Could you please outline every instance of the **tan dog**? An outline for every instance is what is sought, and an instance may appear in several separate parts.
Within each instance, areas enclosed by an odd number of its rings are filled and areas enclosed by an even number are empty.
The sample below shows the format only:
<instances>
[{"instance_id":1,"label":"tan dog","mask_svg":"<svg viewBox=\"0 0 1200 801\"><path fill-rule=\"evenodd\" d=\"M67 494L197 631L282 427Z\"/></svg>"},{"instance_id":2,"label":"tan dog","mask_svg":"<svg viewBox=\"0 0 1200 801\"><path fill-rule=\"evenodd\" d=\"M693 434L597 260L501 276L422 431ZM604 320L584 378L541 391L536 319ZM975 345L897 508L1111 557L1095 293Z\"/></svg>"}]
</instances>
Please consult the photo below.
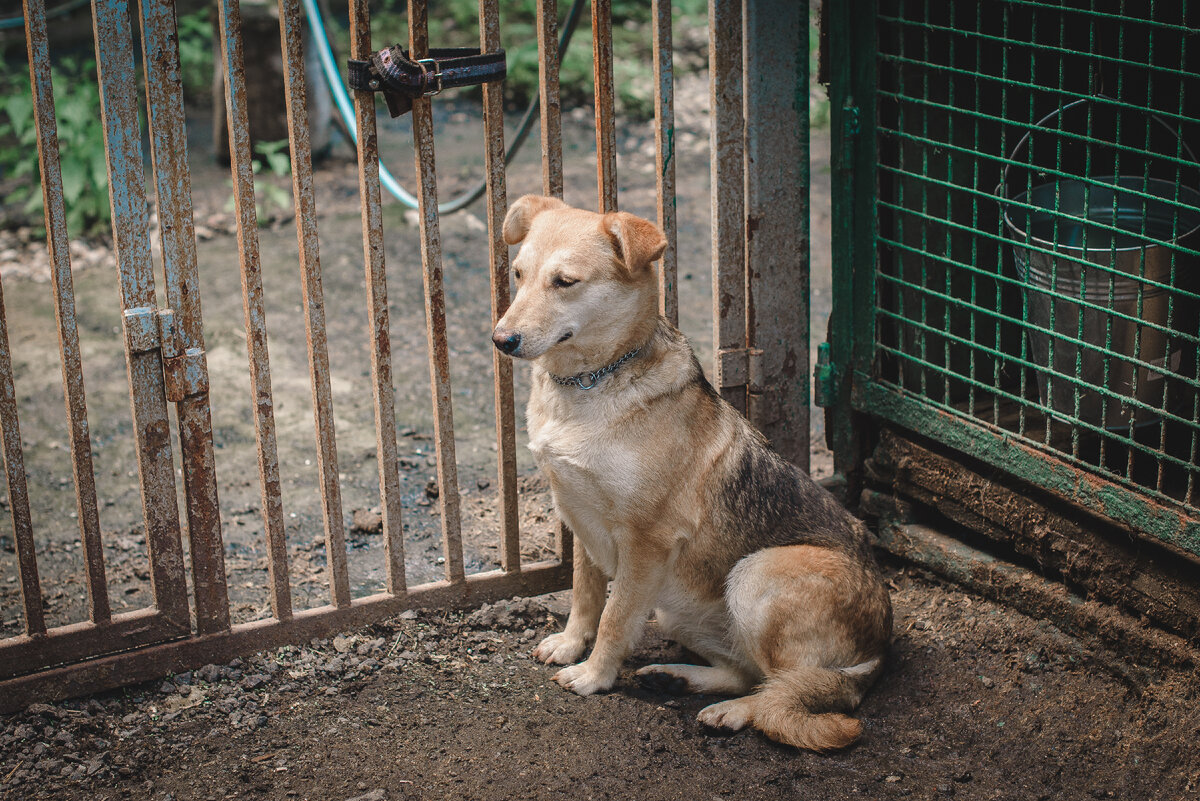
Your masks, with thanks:
<instances>
[{"instance_id":1,"label":"tan dog","mask_svg":"<svg viewBox=\"0 0 1200 801\"><path fill-rule=\"evenodd\" d=\"M626 213L600 214L571 208L553 198L524 196L511 206L502 231L508 244L524 243L513 264L518 293L492 335L497 348L515 357L533 360L533 381L527 416L531 451L549 481L557 511L577 537L572 608L564 631L545 638L533 653L541 662L570 664L553 679L582 696L611 689L623 660L635 645L652 609L667 635L707 660L711 665L650 665L637 672L644 681L667 689L738 696L702 709L698 720L711 726L737 730L751 724L776 741L822 751L850 745L861 733L861 723L848 716L881 671L892 625L890 600L870 551L865 528L812 480L769 449L761 435L711 388L684 336L658 315L657 282L652 264L664 252L665 238L654 224ZM606 604L607 579L614 581Z\"/></svg>"}]
</instances>

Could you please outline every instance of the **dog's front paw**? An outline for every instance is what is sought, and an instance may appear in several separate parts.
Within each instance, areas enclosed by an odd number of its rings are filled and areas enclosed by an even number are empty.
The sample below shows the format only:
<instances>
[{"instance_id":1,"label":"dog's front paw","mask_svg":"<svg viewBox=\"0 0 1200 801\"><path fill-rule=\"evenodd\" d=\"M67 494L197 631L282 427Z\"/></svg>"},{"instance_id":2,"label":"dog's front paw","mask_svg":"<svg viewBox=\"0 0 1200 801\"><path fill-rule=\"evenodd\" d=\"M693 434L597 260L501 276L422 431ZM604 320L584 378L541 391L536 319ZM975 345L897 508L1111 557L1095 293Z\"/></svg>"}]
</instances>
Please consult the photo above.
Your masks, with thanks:
<instances>
[{"instance_id":1,"label":"dog's front paw","mask_svg":"<svg viewBox=\"0 0 1200 801\"><path fill-rule=\"evenodd\" d=\"M616 671L605 671L597 669L591 664L589 660L560 670L552 679L563 687L580 695L585 696L611 689L616 679Z\"/></svg>"},{"instance_id":2,"label":"dog's front paw","mask_svg":"<svg viewBox=\"0 0 1200 801\"><path fill-rule=\"evenodd\" d=\"M565 631L547 636L534 650L532 655L535 659L548 664L573 664L580 661L587 647L587 638L572 635Z\"/></svg>"}]
</instances>

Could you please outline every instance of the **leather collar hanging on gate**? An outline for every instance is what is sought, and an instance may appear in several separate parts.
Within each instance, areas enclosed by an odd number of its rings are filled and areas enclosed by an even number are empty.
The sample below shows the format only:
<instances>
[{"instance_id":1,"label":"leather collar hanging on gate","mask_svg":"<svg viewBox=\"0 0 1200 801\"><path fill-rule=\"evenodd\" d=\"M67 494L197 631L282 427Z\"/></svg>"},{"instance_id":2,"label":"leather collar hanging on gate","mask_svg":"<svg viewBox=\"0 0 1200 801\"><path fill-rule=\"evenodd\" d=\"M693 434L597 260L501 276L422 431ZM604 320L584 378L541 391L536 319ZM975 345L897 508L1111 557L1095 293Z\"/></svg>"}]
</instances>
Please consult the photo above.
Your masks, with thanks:
<instances>
[{"instance_id":1,"label":"leather collar hanging on gate","mask_svg":"<svg viewBox=\"0 0 1200 801\"><path fill-rule=\"evenodd\" d=\"M486 53L470 48L432 48L425 59L411 59L406 51L397 44L383 49L374 54L369 61L349 60L349 85L351 89L382 92L392 117L398 117L411 109L413 98L435 95L444 89L500 81L506 77L506 55L503 49Z\"/></svg>"}]
</instances>

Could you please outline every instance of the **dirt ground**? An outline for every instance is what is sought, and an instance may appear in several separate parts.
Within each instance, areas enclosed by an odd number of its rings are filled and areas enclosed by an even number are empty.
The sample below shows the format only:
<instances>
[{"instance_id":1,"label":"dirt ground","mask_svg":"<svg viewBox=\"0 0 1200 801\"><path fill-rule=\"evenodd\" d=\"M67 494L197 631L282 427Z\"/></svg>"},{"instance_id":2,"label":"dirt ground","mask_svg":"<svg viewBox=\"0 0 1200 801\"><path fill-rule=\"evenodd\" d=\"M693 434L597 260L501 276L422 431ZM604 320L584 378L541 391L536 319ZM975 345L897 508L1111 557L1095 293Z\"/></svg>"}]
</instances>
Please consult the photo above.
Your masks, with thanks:
<instances>
[{"instance_id":1,"label":"dirt ground","mask_svg":"<svg viewBox=\"0 0 1200 801\"><path fill-rule=\"evenodd\" d=\"M687 658L652 630L611 694L579 699L548 681L554 670L528 658L537 639L561 626L568 597L510 601L468 615L424 610L378 626L91 698L35 708L0 720L0 797L15 799L287 799L387 801L406 799L755 799L759 798L1184 799L1200 795L1200 679L1181 671L1139 664L901 565L888 564L897 620L891 665L860 711L867 731L860 744L831 757L793 752L750 732L724 737L699 726L694 715L710 698L674 698L640 688L630 675L639 664ZM265 561L239 286L227 172L211 163L212 135L202 119L192 126L191 148L220 498L235 621L267 615ZM49 623L82 620L85 610L50 292L42 256L15 237L0 243L0 262ZM356 170L343 144L319 168L316 180L339 455L355 595L382 587L382 547L370 529L352 529L353 512L378 505ZM76 292L109 580L115 611L145 606L149 591L113 265L103 247L76 246ZM455 418L468 572L496 563L496 508L485 225L477 208L442 220ZM294 600L298 608L324 604L327 591L294 228L288 213L274 210L276 220L260 231ZM427 488L434 466L418 234L410 215L389 201L385 215L409 584L439 577L440 520ZM710 364L709 201L705 78L682 74L677 99L681 326ZM438 176L447 197L482 173L481 126L462 104L439 102ZM622 123L618 138L622 208L654 216L654 165L650 124ZM813 328L822 339L828 304L828 138L818 130L813 139ZM523 558L547 556L555 523L548 496L519 440ZM564 118L568 201L584 205L596 196L591 118L585 109ZM10 521L0 518L0 637L19 632L21 621ZM509 197L539 189L536 141L509 168ZM385 160L404 179L413 173L405 121L384 132ZM813 473L829 470L817 417ZM523 405L526 376L517 371L518 406Z\"/></svg>"},{"instance_id":2,"label":"dirt ground","mask_svg":"<svg viewBox=\"0 0 1200 801\"><path fill-rule=\"evenodd\" d=\"M862 741L843 752L824 757L781 747L750 731L727 736L701 727L694 714L714 698L669 696L637 686L631 671L642 664L688 658L652 631L609 694L580 699L548 681L555 669L533 662L528 654L539 638L562 624L567 595L503 602L466 615L441 612L408 613L387 624L97 697L31 709L0 724L0 793L11 799L198 799L285 799L389 801L408 799L615 799L937 799L1122 799L1180 801L1200 793L1200 682L1194 674L1139 667L1110 652L1093 650L1054 627L892 564L887 569L896 609L896 635L888 669L859 710L866 727Z\"/></svg>"}]
</instances>

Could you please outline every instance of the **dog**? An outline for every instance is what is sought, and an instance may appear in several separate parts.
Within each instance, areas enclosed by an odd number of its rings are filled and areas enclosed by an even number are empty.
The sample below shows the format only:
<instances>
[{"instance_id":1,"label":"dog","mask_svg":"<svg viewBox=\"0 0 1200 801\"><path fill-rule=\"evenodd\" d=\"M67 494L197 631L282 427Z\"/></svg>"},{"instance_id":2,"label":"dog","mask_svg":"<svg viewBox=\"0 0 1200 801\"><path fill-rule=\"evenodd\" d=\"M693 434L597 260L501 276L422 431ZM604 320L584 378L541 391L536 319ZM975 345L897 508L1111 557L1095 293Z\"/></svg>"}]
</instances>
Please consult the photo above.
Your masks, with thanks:
<instances>
[{"instance_id":1,"label":"dog","mask_svg":"<svg viewBox=\"0 0 1200 801\"><path fill-rule=\"evenodd\" d=\"M655 224L625 212L601 214L569 207L558 199L528 195L513 203L502 226L506 243L522 245L512 264L517 292L492 334L495 346L508 356L533 362L527 417L530 450L549 483L557 512L576 537L571 610L564 630L543 639L532 654L541 662L566 665L552 680L582 696L608 691L652 611L665 634L710 664L653 664L636 671L641 682L666 690L735 696L701 709L697 719L710 727L733 730L752 726L778 742L822 752L846 747L861 735L861 723L848 715L882 671L893 625L890 598L869 546L867 529L812 480L769 448L764 438L710 386L686 338L658 314L658 283L653 264L665 251L665 236Z\"/></svg>"}]
</instances>

